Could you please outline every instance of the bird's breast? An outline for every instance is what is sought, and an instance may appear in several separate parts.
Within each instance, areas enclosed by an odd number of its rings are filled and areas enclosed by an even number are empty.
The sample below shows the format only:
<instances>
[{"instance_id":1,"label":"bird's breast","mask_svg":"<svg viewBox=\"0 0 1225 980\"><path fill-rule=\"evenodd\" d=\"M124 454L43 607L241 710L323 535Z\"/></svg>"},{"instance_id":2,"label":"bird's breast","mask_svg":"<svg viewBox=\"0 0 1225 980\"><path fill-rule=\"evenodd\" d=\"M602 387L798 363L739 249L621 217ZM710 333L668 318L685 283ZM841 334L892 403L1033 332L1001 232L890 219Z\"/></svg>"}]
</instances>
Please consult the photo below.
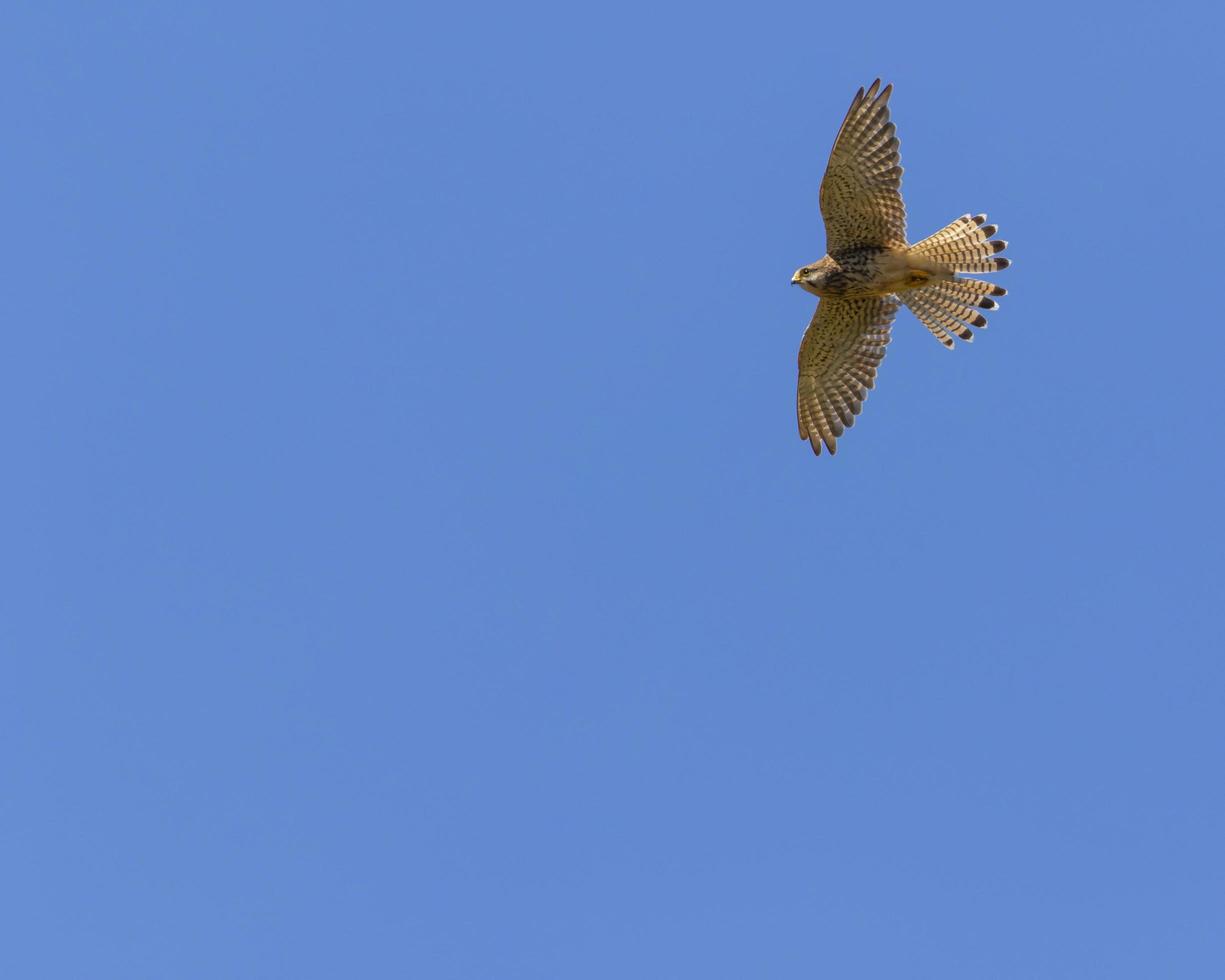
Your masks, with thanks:
<instances>
[{"instance_id":1,"label":"bird's breast","mask_svg":"<svg viewBox=\"0 0 1225 980\"><path fill-rule=\"evenodd\" d=\"M847 297L885 295L895 291L906 270L904 262L888 250L874 249L855 249L833 256L834 266L827 275L828 295Z\"/></svg>"}]
</instances>

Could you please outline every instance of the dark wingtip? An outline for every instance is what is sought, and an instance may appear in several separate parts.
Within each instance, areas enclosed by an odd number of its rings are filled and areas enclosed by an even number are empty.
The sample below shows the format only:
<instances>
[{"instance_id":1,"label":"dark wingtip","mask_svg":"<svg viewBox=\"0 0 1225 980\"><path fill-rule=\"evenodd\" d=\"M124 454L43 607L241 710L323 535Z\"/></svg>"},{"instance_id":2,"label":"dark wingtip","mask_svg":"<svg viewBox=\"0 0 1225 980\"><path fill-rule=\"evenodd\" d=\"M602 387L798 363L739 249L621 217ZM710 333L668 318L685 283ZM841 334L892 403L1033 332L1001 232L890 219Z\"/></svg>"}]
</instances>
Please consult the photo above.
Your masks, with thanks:
<instances>
[{"instance_id":1,"label":"dark wingtip","mask_svg":"<svg viewBox=\"0 0 1225 980\"><path fill-rule=\"evenodd\" d=\"M1011 264L1011 260L1008 258L998 258L995 260L996 264L996 271L1008 268Z\"/></svg>"},{"instance_id":2,"label":"dark wingtip","mask_svg":"<svg viewBox=\"0 0 1225 980\"><path fill-rule=\"evenodd\" d=\"M997 296L1003 296L1007 295L1007 291L1004 287L996 285L992 291L992 295Z\"/></svg>"},{"instance_id":3,"label":"dark wingtip","mask_svg":"<svg viewBox=\"0 0 1225 980\"><path fill-rule=\"evenodd\" d=\"M998 253L1003 251L1007 248L1008 242L1003 240L994 240L989 243L992 247L993 252Z\"/></svg>"}]
</instances>

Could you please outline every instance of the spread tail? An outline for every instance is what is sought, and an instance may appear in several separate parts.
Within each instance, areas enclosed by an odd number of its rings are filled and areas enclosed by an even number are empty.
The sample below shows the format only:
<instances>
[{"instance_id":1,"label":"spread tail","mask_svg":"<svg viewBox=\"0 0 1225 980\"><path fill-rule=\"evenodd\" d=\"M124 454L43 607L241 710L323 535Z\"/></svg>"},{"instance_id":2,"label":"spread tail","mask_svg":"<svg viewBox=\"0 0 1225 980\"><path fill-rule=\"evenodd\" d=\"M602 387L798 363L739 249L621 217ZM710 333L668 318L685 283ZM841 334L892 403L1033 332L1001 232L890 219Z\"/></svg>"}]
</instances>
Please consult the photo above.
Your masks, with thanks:
<instances>
[{"instance_id":1,"label":"spread tail","mask_svg":"<svg viewBox=\"0 0 1225 980\"><path fill-rule=\"evenodd\" d=\"M1011 260L995 256L1006 248L1008 242L990 239L998 230L996 226L984 224L987 215L982 214L971 217L967 213L932 235L909 247L909 254L944 266L948 272L977 273L988 273L1007 268Z\"/></svg>"},{"instance_id":2,"label":"spread tail","mask_svg":"<svg viewBox=\"0 0 1225 980\"><path fill-rule=\"evenodd\" d=\"M971 279L951 279L900 293L899 298L944 346L951 349L954 345L952 334L969 343L973 338L971 326L981 329L987 327L987 320L981 311L998 309L998 304L990 297L1006 295L1006 290L1002 287L988 282Z\"/></svg>"},{"instance_id":3,"label":"spread tail","mask_svg":"<svg viewBox=\"0 0 1225 980\"><path fill-rule=\"evenodd\" d=\"M985 328L988 322L980 310L995 310L999 305L991 298L1006 295L1006 289L989 282L955 277L898 294L901 300L945 347L954 347L953 335L969 343L973 338L971 327ZM960 272L986 273L1008 268L1010 260L997 255L1006 248L1007 242L991 239L998 229L985 223L986 215L964 215L931 236L910 247L909 254L940 267L949 274Z\"/></svg>"}]
</instances>

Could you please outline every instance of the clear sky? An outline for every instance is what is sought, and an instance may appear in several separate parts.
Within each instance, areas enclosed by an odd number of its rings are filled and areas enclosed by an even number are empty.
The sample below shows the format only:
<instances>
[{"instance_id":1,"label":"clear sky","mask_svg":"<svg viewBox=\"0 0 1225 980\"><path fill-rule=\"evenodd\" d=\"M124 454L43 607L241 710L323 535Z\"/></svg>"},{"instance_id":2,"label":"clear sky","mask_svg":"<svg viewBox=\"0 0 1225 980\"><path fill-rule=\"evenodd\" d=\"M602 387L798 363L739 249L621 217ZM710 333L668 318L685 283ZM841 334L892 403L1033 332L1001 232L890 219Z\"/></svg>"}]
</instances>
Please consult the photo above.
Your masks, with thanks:
<instances>
[{"instance_id":1,"label":"clear sky","mask_svg":"<svg viewBox=\"0 0 1225 980\"><path fill-rule=\"evenodd\" d=\"M1221 16L1204 6L860 5L557 5L11 3L0 36L4 112L3 432L6 561L0 590L3 912L0 975L17 978L558 978L968 978L1193 978L1225 976L1225 629L1222 561ZM825 251L816 193L830 144L854 91L878 74L893 83L913 239L966 212L986 211L1011 243L1004 304L975 343L947 353L905 310L866 409L833 458L814 458L794 424L795 356L815 300L788 284L793 270Z\"/></svg>"}]
</instances>

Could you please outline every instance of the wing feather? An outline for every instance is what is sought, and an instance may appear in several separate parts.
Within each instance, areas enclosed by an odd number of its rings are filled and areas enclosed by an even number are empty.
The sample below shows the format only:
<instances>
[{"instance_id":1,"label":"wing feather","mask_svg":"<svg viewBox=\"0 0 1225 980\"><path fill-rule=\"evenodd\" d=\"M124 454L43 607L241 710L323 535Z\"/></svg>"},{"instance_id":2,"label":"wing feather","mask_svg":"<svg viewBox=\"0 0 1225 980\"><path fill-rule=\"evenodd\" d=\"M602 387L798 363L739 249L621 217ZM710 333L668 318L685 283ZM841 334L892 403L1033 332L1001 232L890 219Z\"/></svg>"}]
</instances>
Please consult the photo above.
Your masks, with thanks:
<instances>
[{"instance_id":1,"label":"wing feather","mask_svg":"<svg viewBox=\"0 0 1225 980\"><path fill-rule=\"evenodd\" d=\"M800 437L810 441L814 453L819 455L823 442L829 454L835 453L837 440L853 423L874 380L890 339L890 326L900 305L897 296L891 296L848 299L824 299L819 303L801 344L798 361L797 413Z\"/></svg>"},{"instance_id":2,"label":"wing feather","mask_svg":"<svg viewBox=\"0 0 1225 980\"><path fill-rule=\"evenodd\" d=\"M835 141L821 186L820 203L827 234L827 249L830 253L865 246L906 246L905 210L900 190L902 170L894 124L890 122L888 101L892 92L891 84L881 90L879 78L866 92L861 88L853 100Z\"/></svg>"}]
</instances>

